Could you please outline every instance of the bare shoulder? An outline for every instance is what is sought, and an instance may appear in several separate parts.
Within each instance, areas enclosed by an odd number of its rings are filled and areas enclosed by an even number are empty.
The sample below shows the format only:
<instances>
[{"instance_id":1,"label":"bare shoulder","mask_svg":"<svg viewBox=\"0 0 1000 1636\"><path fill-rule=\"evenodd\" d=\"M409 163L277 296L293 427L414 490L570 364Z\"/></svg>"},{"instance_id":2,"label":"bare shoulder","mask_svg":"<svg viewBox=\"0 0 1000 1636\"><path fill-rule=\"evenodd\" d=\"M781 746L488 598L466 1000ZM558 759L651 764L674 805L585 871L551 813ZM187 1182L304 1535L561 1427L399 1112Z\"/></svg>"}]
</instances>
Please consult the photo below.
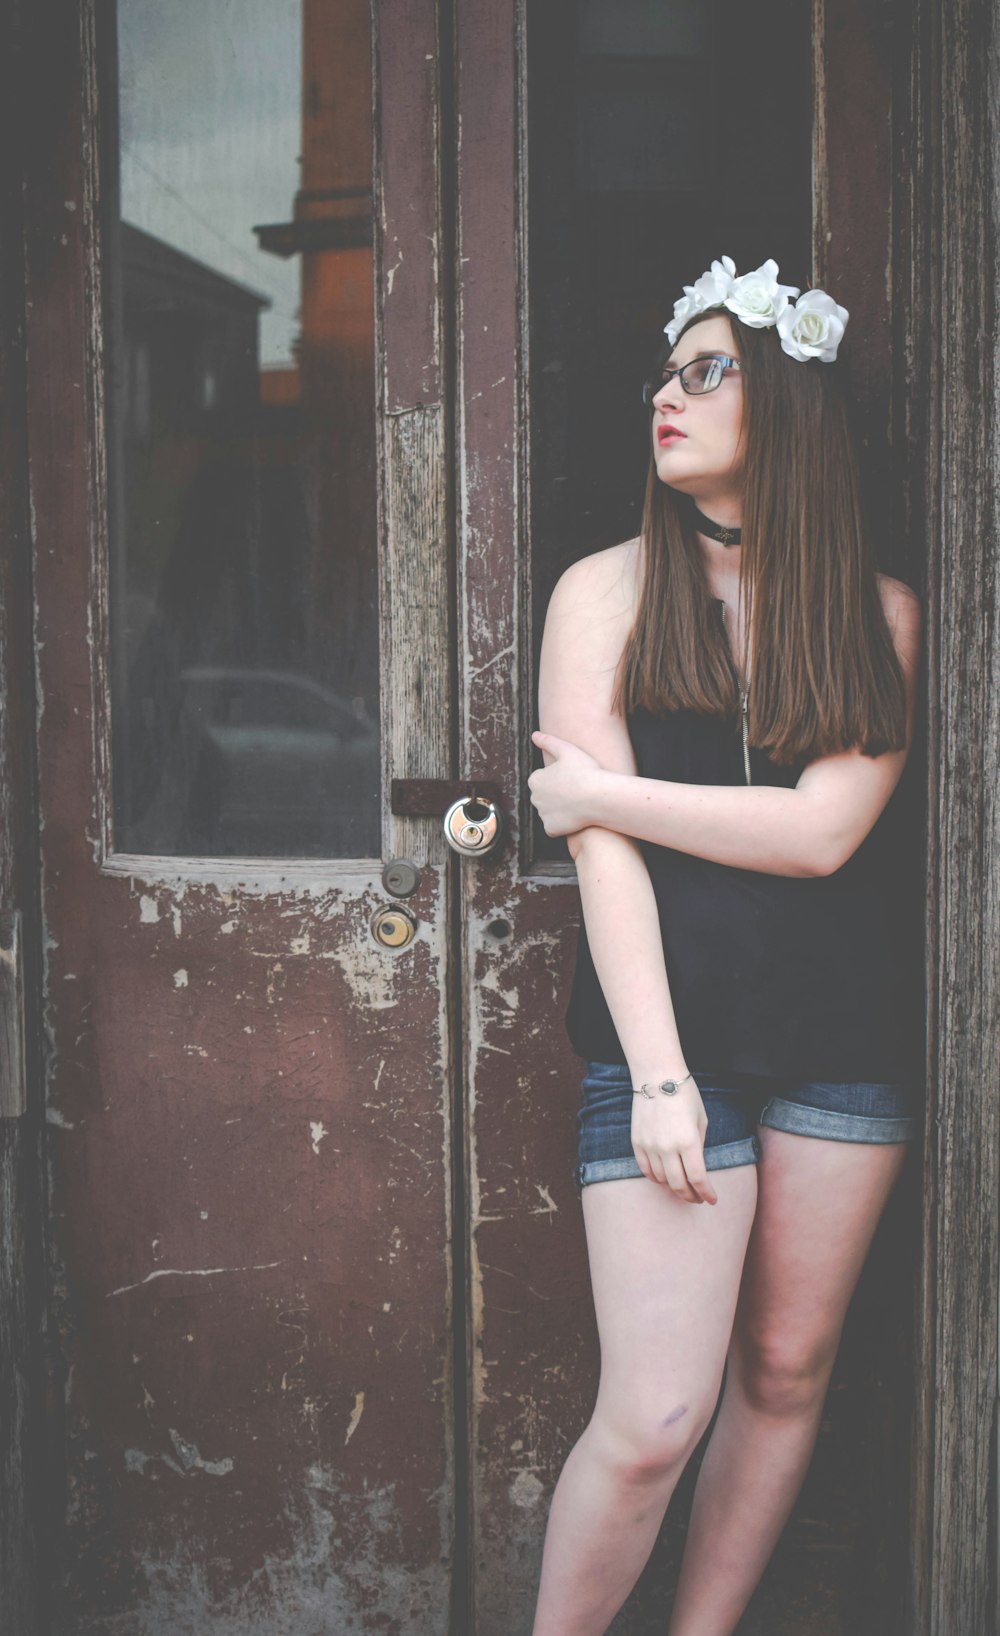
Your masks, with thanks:
<instances>
[{"instance_id":1,"label":"bare shoulder","mask_svg":"<svg viewBox=\"0 0 1000 1636\"><path fill-rule=\"evenodd\" d=\"M897 649L914 656L919 645L922 619L921 599L913 589L900 580L879 572L876 577L884 611Z\"/></svg>"},{"instance_id":2,"label":"bare shoulder","mask_svg":"<svg viewBox=\"0 0 1000 1636\"><path fill-rule=\"evenodd\" d=\"M546 614L538 670L539 727L589 752L603 769L634 775L638 769L626 721L614 706L620 659L634 621L635 542L630 541L589 554L569 566L555 583Z\"/></svg>"},{"instance_id":3,"label":"bare shoulder","mask_svg":"<svg viewBox=\"0 0 1000 1636\"><path fill-rule=\"evenodd\" d=\"M918 594L901 580L883 573L877 573L876 577L884 608L891 624L900 617L919 619L921 604Z\"/></svg>"},{"instance_id":4,"label":"bare shoulder","mask_svg":"<svg viewBox=\"0 0 1000 1636\"><path fill-rule=\"evenodd\" d=\"M631 625L637 603L640 542L639 537L599 550L577 560L564 570L552 592L551 607L555 611L612 623L626 620Z\"/></svg>"}]
</instances>

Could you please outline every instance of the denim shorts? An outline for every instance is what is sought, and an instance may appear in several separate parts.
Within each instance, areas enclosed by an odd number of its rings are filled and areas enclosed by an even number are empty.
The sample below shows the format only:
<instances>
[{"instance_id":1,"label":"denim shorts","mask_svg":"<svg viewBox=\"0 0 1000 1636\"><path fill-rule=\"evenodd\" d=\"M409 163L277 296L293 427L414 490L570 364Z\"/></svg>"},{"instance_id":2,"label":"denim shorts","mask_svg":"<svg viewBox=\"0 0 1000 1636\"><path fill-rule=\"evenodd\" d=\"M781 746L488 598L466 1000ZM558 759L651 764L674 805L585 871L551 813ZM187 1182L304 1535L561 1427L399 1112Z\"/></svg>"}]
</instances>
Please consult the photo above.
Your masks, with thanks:
<instances>
[{"instance_id":1,"label":"denim shorts","mask_svg":"<svg viewBox=\"0 0 1000 1636\"><path fill-rule=\"evenodd\" d=\"M721 1076L692 1070L709 1121L704 1140L704 1157L707 1171L759 1162L763 1150L755 1127L762 1125L796 1134L848 1142L891 1143L911 1140L917 1132L917 1092L907 1083L813 1082L731 1073ZM577 1119L579 1140L574 1175L578 1188L594 1181L644 1176L634 1156L630 1133L634 1095L627 1065L587 1061Z\"/></svg>"}]
</instances>

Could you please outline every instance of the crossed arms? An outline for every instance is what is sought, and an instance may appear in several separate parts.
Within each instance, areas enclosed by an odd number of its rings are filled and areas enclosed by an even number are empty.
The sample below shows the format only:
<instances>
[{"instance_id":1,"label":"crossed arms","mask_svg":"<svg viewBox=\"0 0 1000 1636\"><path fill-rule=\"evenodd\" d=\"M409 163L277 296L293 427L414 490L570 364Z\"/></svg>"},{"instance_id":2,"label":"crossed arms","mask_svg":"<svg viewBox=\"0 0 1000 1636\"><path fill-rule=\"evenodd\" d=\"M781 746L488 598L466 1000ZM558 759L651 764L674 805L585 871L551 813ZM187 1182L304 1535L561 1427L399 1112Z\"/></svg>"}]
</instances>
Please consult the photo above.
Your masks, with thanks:
<instances>
[{"instance_id":1,"label":"crossed arms","mask_svg":"<svg viewBox=\"0 0 1000 1636\"><path fill-rule=\"evenodd\" d=\"M873 758L853 749L810 762L792 790L768 786L703 786L638 777L628 726L610 709L615 670L632 618L631 574L635 555L631 544L596 553L567 568L554 589L547 612L539 671L539 719L546 765L531 775L532 797L549 834L564 834L577 867L582 909L595 968L634 1078L685 1070L667 984L655 897L638 841L642 839L733 866L792 876L828 874L840 867L869 833L900 779L912 741L920 644L920 600L901 582L880 575L880 591L907 685L906 747Z\"/></svg>"}]
</instances>

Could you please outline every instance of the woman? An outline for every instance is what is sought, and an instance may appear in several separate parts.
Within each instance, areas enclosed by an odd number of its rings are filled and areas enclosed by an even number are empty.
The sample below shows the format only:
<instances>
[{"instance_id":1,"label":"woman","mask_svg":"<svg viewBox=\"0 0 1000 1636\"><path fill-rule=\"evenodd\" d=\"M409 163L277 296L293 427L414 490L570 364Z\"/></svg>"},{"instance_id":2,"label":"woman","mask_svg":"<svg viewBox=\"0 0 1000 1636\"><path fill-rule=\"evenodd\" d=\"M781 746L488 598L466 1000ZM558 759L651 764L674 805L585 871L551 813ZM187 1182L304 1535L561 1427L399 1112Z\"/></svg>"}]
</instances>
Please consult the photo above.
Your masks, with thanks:
<instances>
[{"instance_id":1,"label":"woman","mask_svg":"<svg viewBox=\"0 0 1000 1636\"><path fill-rule=\"evenodd\" d=\"M733 1631L778 1541L810 1462L847 1305L918 1122L919 1102L903 987L901 936L888 891L896 848L888 806L912 743L920 633L920 599L901 582L875 572L862 521L856 459L836 353L849 314L824 292L779 285L773 260L741 278L725 256L676 302L662 367L644 394L651 407L651 465L641 537L577 561L559 579L547 611L538 687L544 765L528 781L547 834L565 835L577 868L584 922L566 1025L585 1066L577 1166L601 1349L601 1382L592 1418L568 1458L551 1502L533 1636L599 1636L626 1598L647 1560L678 1477L714 1415L727 1359L724 1395L700 1470L668 1636L724 1636Z\"/></svg>"}]
</instances>

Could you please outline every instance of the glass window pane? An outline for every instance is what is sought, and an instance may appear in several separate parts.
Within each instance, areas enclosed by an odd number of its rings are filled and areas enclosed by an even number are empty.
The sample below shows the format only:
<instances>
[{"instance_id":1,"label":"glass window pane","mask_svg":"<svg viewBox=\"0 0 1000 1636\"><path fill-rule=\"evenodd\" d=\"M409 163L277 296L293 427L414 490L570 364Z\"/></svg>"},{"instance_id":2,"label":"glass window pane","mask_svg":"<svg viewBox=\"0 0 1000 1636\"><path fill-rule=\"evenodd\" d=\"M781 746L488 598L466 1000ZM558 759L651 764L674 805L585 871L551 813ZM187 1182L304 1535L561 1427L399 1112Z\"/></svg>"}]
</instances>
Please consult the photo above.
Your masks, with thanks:
<instances>
[{"instance_id":1,"label":"glass window pane","mask_svg":"<svg viewBox=\"0 0 1000 1636\"><path fill-rule=\"evenodd\" d=\"M118 0L119 199L108 228L107 306L110 353L111 537L115 846L127 852L191 855L379 856L380 827L375 420L372 266L371 43L367 0Z\"/></svg>"},{"instance_id":2,"label":"glass window pane","mask_svg":"<svg viewBox=\"0 0 1000 1636\"><path fill-rule=\"evenodd\" d=\"M783 281L807 286L810 266L810 7L782 0L762 10L735 0L561 0L527 0L528 188L528 291L530 347L530 485L535 673L544 615L554 583L570 561L638 534L649 453L649 418L641 394L677 297L717 256L731 255L741 273L775 257ZM567 859L565 839L548 838L533 808L535 857Z\"/></svg>"}]
</instances>

